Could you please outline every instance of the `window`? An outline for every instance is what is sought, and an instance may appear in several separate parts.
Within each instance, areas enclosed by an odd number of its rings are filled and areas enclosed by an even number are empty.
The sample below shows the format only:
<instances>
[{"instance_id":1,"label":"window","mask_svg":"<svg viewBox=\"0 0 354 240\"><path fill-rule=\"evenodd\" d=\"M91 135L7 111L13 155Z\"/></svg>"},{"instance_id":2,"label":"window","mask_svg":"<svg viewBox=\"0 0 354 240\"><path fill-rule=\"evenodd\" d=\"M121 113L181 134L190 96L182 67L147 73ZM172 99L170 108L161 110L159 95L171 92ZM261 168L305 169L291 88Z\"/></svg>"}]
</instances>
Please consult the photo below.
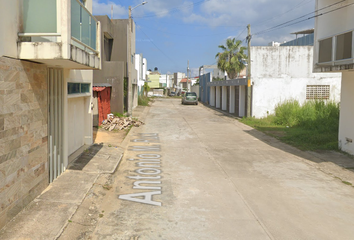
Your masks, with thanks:
<instances>
[{"instance_id":1,"label":"window","mask_svg":"<svg viewBox=\"0 0 354 240\"><path fill-rule=\"evenodd\" d=\"M306 90L306 99L309 100L313 100L320 99L325 100L329 99L330 95L330 86L328 85L307 85Z\"/></svg>"},{"instance_id":2,"label":"window","mask_svg":"<svg viewBox=\"0 0 354 240\"><path fill-rule=\"evenodd\" d=\"M90 84L88 83L68 83L68 94L74 94L85 93L89 93L90 91Z\"/></svg>"},{"instance_id":3,"label":"window","mask_svg":"<svg viewBox=\"0 0 354 240\"><path fill-rule=\"evenodd\" d=\"M336 60L339 60L352 58L352 32L348 32L337 36L336 39Z\"/></svg>"},{"instance_id":4,"label":"window","mask_svg":"<svg viewBox=\"0 0 354 240\"><path fill-rule=\"evenodd\" d=\"M113 44L113 39L109 38L108 39L105 35L104 38L104 50L105 60L107 61L111 61L112 50Z\"/></svg>"},{"instance_id":5,"label":"window","mask_svg":"<svg viewBox=\"0 0 354 240\"><path fill-rule=\"evenodd\" d=\"M329 38L319 41L319 63L331 62L332 60L332 38Z\"/></svg>"}]
</instances>

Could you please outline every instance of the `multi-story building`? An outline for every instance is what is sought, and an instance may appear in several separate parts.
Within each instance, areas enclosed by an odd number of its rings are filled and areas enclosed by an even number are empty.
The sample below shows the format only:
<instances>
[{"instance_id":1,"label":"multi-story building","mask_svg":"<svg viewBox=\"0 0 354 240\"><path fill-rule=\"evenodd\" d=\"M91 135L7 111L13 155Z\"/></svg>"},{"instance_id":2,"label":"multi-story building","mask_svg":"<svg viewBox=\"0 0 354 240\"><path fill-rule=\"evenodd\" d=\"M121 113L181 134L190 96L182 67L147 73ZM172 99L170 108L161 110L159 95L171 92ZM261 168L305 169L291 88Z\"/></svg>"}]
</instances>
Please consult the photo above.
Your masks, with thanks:
<instances>
[{"instance_id":1,"label":"multi-story building","mask_svg":"<svg viewBox=\"0 0 354 240\"><path fill-rule=\"evenodd\" d=\"M71 160L87 146L92 144L92 120L91 103L93 70L100 68L100 29L100 24L92 15L92 0L81 1L77 0L18 0L8 1L2 0L0 10L0 207L0 228L12 218L47 187L49 183L65 171Z\"/></svg>"}]
</instances>

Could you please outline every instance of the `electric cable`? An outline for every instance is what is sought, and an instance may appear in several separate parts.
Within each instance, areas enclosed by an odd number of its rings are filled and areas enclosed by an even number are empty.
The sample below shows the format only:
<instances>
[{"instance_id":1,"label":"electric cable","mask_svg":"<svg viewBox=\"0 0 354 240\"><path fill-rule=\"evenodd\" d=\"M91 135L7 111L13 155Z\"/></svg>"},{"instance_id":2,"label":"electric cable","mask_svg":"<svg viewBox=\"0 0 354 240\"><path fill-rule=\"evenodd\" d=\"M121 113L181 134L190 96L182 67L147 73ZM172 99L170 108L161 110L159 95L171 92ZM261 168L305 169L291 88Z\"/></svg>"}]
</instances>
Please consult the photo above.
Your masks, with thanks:
<instances>
[{"instance_id":1,"label":"electric cable","mask_svg":"<svg viewBox=\"0 0 354 240\"><path fill-rule=\"evenodd\" d=\"M156 48L157 49L167 58L173 63L177 65L178 65L177 63L166 54L157 46L145 32L140 28L139 30L145 35L148 39Z\"/></svg>"},{"instance_id":2,"label":"electric cable","mask_svg":"<svg viewBox=\"0 0 354 240\"><path fill-rule=\"evenodd\" d=\"M290 24L288 23L290 23L297 20L301 19L312 14L314 14L320 11L330 7L334 6L348 0L341 0L341 1L328 5L322 8L296 18L285 22L272 27L258 32L252 35L259 35L268 32L272 30L283 28L284 25L288 24L287 26L290 26L295 24ZM310 17L310 18L296 22L296 24L299 23L312 19L314 17Z\"/></svg>"},{"instance_id":3,"label":"electric cable","mask_svg":"<svg viewBox=\"0 0 354 240\"><path fill-rule=\"evenodd\" d=\"M314 16L292 23L286 24L288 25L281 24L276 27L276 28L274 27L264 31L253 34L254 35L258 35L266 33L271 31L278 30L282 28L290 26L303 22L307 21L311 19L325 15L338 10L348 7L352 5L354 5L354 3L351 3L344 6L339 7L335 9L330 10L326 12L318 14ZM317 12L321 10L318 10L314 12ZM326 8L328 8L327 6ZM292 22L291 20L290 22Z\"/></svg>"}]
</instances>

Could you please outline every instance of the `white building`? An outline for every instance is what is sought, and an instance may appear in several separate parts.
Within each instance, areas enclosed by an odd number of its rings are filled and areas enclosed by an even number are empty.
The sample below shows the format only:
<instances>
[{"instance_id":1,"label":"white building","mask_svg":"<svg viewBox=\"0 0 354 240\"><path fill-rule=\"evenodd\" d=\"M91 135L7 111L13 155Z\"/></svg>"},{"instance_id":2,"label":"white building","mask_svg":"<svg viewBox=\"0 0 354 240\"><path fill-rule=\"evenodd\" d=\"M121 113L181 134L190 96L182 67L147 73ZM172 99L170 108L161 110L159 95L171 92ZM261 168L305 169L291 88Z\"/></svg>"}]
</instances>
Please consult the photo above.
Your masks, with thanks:
<instances>
[{"instance_id":1,"label":"white building","mask_svg":"<svg viewBox=\"0 0 354 240\"><path fill-rule=\"evenodd\" d=\"M354 7L350 5L350 1L339 2L334 0L316 0L316 9L328 8L318 11L317 15L323 14L315 19L315 27L314 68L316 72L321 72L326 73L335 72L342 73L341 84L341 97L340 112L339 135L339 149L354 155L354 127L353 129L354 115L353 107L354 99L354 58L353 49Z\"/></svg>"},{"instance_id":2,"label":"white building","mask_svg":"<svg viewBox=\"0 0 354 240\"><path fill-rule=\"evenodd\" d=\"M7 191L7 198L0 198L0 219L0 228L28 203L33 199L66 169L71 160L87 146L92 144L92 114L91 110L92 82L92 70L100 68L100 29L100 25L92 15L92 0L86 0L84 5L78 0L39 0L23 1L15 0L11 1L1 0L0 15L0 130L0 172L6 173L0 177L0 194Z\"/></svg>"},{"instance_id":3,"label":"white building","mask_svg":"<svg viewBox=\"0 0 354 240\"><path fill-rule=\"evenodd\" d=\"M185 73L177 72L178 73L174 73L174 76L173 87L176 91L181 90L180 84L181 80L185 78L186 76L186 74Z\"/></svg>"},{"instance_id":4,"label":"white building","mask_svg":"<svg viewBox=\"0 0 354 240\"><path fill-rule=\"evenodd\" d=\"M141 95L143 92L143 87L146 80L147 70L147 61L143 56L142 54L135 54L135 69L137 70L138 86L139 95Z\"/></svg>"},{"instance_id":5,"label":"white building","mask_svg":"<svg viewBox=\"0 0 354 240\"><path fill-rule=\"evenodd\" d=\"M251 109L251 115L257 118L261 118L274 113L276 105L287 100L298 100L301 104L308 100L317 99L323 99L338 102L340 101L341 73L313 73L312 65L313 57L313 46L297 46L275 47L265 46L263 47L251 47L251 54L252 61L251 72L252 88ZM246 116L247 107L247 85L248 83L246 78L238 78L240 79L219 81L207 83L210 88L210 95L209 99L203 99L211 105L234 114L240 117Z\"/></svg>"},{"instance_id":6,"label":"white building","mask_svg":"<svg viewBox=\"0 0 354 240\"><path fill-rule=\"evenodd\" d=\"M161 74L159 78L159 82L161 87L171 88L169 87L171 87L171 83L170 76L167 74Z\"/></svg>"}]
</instances>

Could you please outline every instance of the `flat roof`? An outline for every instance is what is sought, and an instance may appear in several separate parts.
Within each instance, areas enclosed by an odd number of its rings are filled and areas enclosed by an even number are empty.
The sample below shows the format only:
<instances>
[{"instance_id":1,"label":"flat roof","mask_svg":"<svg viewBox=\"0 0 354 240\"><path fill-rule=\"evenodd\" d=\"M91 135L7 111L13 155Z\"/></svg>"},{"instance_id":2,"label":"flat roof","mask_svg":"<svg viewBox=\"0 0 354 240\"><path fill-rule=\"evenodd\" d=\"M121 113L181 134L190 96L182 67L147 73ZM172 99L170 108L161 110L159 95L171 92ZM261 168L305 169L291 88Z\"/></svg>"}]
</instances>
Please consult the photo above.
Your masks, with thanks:
<instances>
[{"instance_id":1,"label":"flat roof","mask_svg":"<svg viewBox=\"0 0 354 240\"><path fill-rule=\"evenodd\" d=\"M291 33L292 34L310 34L314 33L314 28L310 29L297 32Z\"/></svg>"}]
</instances>

